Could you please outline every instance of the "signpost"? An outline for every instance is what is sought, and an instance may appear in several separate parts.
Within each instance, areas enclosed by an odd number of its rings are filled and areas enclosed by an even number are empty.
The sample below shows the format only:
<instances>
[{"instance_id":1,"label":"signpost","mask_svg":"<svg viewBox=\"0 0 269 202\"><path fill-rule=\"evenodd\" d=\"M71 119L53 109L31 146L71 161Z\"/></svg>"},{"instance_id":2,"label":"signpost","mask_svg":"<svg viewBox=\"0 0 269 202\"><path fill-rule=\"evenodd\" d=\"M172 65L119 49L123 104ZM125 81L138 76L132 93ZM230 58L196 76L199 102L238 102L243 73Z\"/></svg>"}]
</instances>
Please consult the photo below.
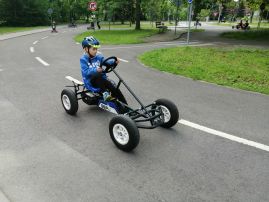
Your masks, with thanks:
<instances>
[{"instance_id":1,"label":"signpost","mask_svg":"<svg viewBox=\"0 0 269 202\"><path fill-rule=\"evenodd\" d=\"M50 15L53 13L53 9L51 8L49 8L47 12L48 12L49 16Z\"/></svg>"},{"instance_id":2,"label":"signpost","mask_svg":"<svg viewBox=\"0 0 269 202\"><path fill-rule=\"evenodd\" d=\"M181 2L179 1L181 0L174 0L174 2L177 8L176 13L175 26L175 36L176 34L176 30L178 21L179 13L178 14L179 10L179 7Z\"/></svg>"},{"instance_id":3,"label":"signpost","mask_svg":"<svg viewBox=\"0 0 269 202\"><path fill-rule=\"evenodd\" d=\"M54 9L50 8L47 10L47 12L49 15L51 19L51 25L53 31L53 22L52 18L53 10ZM56 30L56 29L55 28L55 30Z\"/></svg>"},{"instance_id":4,"label":"signpost","mask_svg":"<svg viewBox=\"0 0 269 202\"><path fill-rule=\"evenodd\" d=\"M187 44L189 44L190 32L191 21L192 15L192 0L188 0L189 8L189 14L188 21L189 19L188 29L187 40Z\"/></svg>"}]
</instances>

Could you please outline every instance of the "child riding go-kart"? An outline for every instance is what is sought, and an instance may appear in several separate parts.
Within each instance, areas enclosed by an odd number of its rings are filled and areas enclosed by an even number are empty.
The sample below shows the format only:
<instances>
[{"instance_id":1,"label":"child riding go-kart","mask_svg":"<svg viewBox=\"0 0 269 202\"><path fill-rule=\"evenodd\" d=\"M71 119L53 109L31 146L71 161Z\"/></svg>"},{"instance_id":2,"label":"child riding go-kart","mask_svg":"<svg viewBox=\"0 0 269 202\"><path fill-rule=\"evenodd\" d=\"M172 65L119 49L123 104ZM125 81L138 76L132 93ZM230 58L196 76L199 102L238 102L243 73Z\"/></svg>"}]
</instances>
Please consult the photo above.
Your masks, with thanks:
<instances>
[{"instance_id":1,"label":"child riding go-kart","mask_svg":"<svg viewBox=\"0 0 269 202\"><path fill-rule=\"evenodd\" d=\"M75 115L78 110L78 99L89 105L96 105L105 110L117 115L112 118L109 124L109 131L111 138L116 146L123 151L131 151L139 144L140 136L138 128L151 129L155 128L159 126L166 128L169 128L173 126L178 122L179 116L178 109L174 103L166 99L159 99L152 103L145 106L115 70L118 65L118 59L113 56L106 59L99 55L93 56L90 53L89 49L99 47L99 42L92 37L86 37L82 43L84 50L90 54L84 55L81 59L81 65L83 82L68 76L65 77L73 83L61 92L61 98L62 104L66 112L71 115ZM131 94L135 100L142 106L138 109L134 109L129 106L120 90L121 83L123 84ZM108 80L106 74L112 72L113 72L119 80L117 84L115 82ZM84 64L85 57L87 60L89 55L89 62L86 67ZM102 59L99 65L98 63L98 57ZM90 44L85 48L85 44ZM99 67L95 67L96 64Z\"/></svg>"}]
</instances>

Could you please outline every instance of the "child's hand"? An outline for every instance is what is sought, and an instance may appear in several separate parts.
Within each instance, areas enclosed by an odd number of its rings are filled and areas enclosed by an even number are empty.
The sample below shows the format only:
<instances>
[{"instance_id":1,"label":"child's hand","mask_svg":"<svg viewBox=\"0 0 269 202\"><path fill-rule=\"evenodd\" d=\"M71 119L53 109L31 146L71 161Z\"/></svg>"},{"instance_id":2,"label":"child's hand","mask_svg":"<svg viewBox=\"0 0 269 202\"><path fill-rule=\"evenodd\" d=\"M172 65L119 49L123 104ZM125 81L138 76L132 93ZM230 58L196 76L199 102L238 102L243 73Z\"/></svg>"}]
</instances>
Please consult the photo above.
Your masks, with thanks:
<instances>
[{"instance_id":1,"label":"child's hand","mask_svg":"<svg viewBox=\"0 0 269 202\"><path fill-rule=\"evenodd\" d=\"M118 65L120 61L117 57L116 64Z\"/></svg>"},{"instance_id":2,"label":"child's hand","mask_svg":"<svg viewBox=\"0 0 269 202\"><path fill-rule=\"evenodd\" d=\"M102 73L103 71L104 70L100 67L98 67L97 70L97 72Z\"/></svg>"}]
</instances>

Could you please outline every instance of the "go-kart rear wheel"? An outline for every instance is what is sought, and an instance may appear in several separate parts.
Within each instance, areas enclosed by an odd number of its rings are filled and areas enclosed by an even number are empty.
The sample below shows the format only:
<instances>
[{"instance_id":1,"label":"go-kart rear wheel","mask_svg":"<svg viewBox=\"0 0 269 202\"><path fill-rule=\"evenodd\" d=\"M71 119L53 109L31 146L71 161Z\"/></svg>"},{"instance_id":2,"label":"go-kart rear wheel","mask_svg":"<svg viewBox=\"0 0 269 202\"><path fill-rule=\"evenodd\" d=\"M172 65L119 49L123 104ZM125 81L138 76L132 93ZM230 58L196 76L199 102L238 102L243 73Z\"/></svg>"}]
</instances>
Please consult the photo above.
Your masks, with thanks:
<instances>
[{"instance_id":1,"label":"go-kart rear wheel","mask_svg":"<svg viewBox=\"0 0 269 202\"><path fill-rule=\"evenodd\" d=\"M115 145L120 149L127 152L132 151L139 144L140 136L139 131L135 123L130 117L122 115L119 115L112 118L109 125L109 130L111 138Z\"/></svg>"},{"instance_id":2,"label":"go-kart rear wheel","mask_svg":"<svg viewBox=\"0 0 269 202\"><path fill-rule=\"evenodd\" d=\"M61 94L61 98L62 104L66 112L71 115L75 115L78 110L78 103L77 98L75 92L70 89L64 89Z\"/></svg>"},{"instance_id":3,"label":"go-kart rear wheel","mask_svg":"<svg viewBox=\"0 0 269 202\"><path fill-rule=\"evenodd\" d=\"M179 113L177 108L175 104L172 102L166 99L159 99L155 101L156 105L159 105L161 108L164 114L164 122L161 126L165 128L169 128L175 125L178 121L179 117Z\"/></svg>"}]
</instances>

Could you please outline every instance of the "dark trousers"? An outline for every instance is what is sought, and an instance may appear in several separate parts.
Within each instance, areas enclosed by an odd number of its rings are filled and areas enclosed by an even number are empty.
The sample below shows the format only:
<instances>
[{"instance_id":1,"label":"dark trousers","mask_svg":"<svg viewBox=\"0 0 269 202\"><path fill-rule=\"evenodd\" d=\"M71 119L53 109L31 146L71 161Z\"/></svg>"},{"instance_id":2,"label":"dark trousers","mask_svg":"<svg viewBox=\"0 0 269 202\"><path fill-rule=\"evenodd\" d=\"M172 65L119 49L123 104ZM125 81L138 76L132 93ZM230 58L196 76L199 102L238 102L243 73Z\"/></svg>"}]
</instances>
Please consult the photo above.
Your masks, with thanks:
<instances>
[{"instance_id":1,"label":"dark trousers","mask_svg":"<svg viewBox=\"0 0 269 202\"><path fill-rule=\"evenodd\" d=\"M111 95L116 98L120 101L126 104L127 104L127 102L122 93L120 90L121 89L116 88L110 81L102 78L101 74L96 76L95 76L91 78L91 84L96 88L100 88L102 92L107 91L111 92Z\"/></svg>"},{"instance_id":2,"label":"dark trousers","mask_svg":"<svg viewBox=\"0 0 269 202\"><path fill-rule=\"evenodd\" d=\"M101 27L98 21L97 24L98 28L100 31Z\"/></svg>"}]
</instances>

